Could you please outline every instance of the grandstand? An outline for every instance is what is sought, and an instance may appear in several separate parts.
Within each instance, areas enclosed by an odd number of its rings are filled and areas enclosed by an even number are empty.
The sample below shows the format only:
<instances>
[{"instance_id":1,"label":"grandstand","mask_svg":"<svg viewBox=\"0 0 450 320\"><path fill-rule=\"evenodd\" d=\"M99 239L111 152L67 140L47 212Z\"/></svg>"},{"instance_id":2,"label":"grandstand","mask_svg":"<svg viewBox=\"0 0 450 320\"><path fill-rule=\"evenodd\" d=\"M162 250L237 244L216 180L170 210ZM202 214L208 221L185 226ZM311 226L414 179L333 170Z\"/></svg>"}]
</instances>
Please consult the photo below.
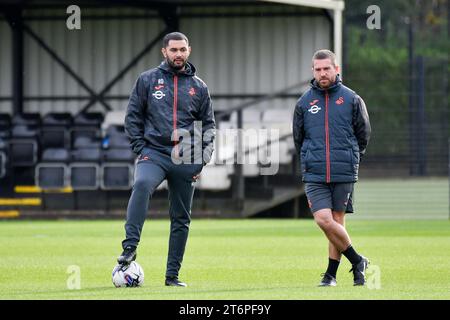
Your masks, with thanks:
<instances>
[{"instance_id":1,"label":"grandstand","mask_svg":"<svg viewBox=\"0 0 450 320\"><path fill-rule=\"evenodd\" d=\"M2 144L2 182L1 199L2 210L21 210L21 216L49 217L47 215L92 216L123 216L133 182L135 156L132 152L123 125L125 112L112 111L104 113L82 113L74 117L67 113L47 113L41 118L39 114L24 114L11 117L7 114L2 114L1 138ZM271 146L281 155L270 157L271 165L278 169L276 175L260 175L260 171L264 166L259 156L270 148L265 139L250 140L244 144L247 157L242 165L235 163L238 136L229 133L237 133L236 114L232 113L228 121L219 121L213 159L204 169L197 185L195 215L220 216L253 215L285 202L298 198L303 192L299 181L295 180L296 174L294 145L289 140L291 135L290 110L270 110L262 112L253 109L243 113L243 127L255 129L255 133L276 128L289 138L274 141ZM164 181L158 188L152 202L152 210L163 214L167 205L167 185ZM242 177L245 187L242 202L229 200L240 200L235 190L237 165L242 167Z\"/></svg>"}]
</instances>

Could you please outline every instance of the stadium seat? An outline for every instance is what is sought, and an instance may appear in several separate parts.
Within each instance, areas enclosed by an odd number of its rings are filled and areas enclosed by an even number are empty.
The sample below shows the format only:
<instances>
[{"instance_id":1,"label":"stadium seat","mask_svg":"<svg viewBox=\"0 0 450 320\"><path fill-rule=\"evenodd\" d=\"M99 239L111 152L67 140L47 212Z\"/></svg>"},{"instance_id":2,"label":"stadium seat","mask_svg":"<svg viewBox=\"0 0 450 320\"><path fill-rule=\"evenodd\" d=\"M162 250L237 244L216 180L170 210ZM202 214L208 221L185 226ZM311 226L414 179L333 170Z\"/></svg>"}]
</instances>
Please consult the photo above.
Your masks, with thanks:
<instances>
[{"instance_id":1,"label":"stadium seat","mask_svg":"<svg viewBox=\"0 0 450 320\"><path fill-rule=\"evenodd\" d=\"M67 166L67 162L69 161L69 153L67 149L60 148L60 149L55 148L45 149L42 155L42 161L36 166L35 171L35 180L37 185L42 189L46 189L63 188L69 185L69 181L68 177L69 171Z\"/></svg>"},{"instance_id":2,"label":"stadium seat","mask_svg":"<svg viewBox=\"0 0 450 320\"><path fill-rule=\"evenodd\" d=\"M72 151L71 161L73 161L69 164L70 180L70 184L73 190L94 190L98 189L100 182L100 170L99 163L101 159L101 152L100 148L80 148Z\"/></svg>"},{"instance_id":3,"label":"stadium seat","mask_svg":"<svg viewBox=\"0 0 450 320\"><path fill-rule=\"evenodd\" d=\"M133 182L133 172L134 168L132 164L126 163L112 162L110 163L103 163L101 167L101 177L102 175L101 184L101 189L106 190L127 190L131 189Z\"/></svg>"},{"instance_id":4,"label":"stadium seat","mask_svg":"<svg viewBox=\"0 0 450 320\"><path fill-rule=\"evenodd\" d=\"M243 113L243 122L246 123L260 123L261 121L261 112L259 109L253 108L247 108L242 111ZM237 124L237 113L236 111L231 114L230 118L230 122L234 124Z\"/></svg>"},{"instance_id":5,"label":"stadium seat","mask_svg":"<svg viewBox=\"0 0 450 320\"><path fill-rule=\"evenodd\" d=\"M112 124L114 125L110 125L106 130L105 136L126 136L124 125Z\"/></svg>"},{"instance_id":6,"label":"stadium seat","mask_svg":"<svg viewBox=\"0 0 450 320\"><path fill-rule=\"evenodd\" d=\"M48 113L43 117L41 130L40 131L40 136L41 146L43 149L50 148L69 148L69 130L72 124L72 117L70 113Z\"/></svg>"},{"instance_id":7,"label":"stadium seat","mask_svg":"<svg viewBox=\"0 0 450 320\"><path fill-rule=\"evenodd\" d=\"M80 136L75 139L73 144L73 148L76 149L99 149L101 146L101 141L95 137L84 136Z\"/></svg>"},{"instance_id":8,"label":"stadium seat","mask_svg":"<svg viewBox=\"0 0 450 320\"><path fill-rule=\"evenodd\" d=\"M104 161L101 166L101 189L106 190L128 190L132 187L133 181L133 169L134 171L133 163L135 159L135 155L130 148L112 148L104 151Z\"/></svg>"},{"instance_id":9,"label":"stadium seat","mask_svg":"<svg viewBox=\"0 0 450 320\"><path fill-rule=\"evenodd\" d=\"M4 151L0 151L0 179L4 177L5 177L6 173L6 153Z\"/></svg>"},{"instance_id":10,"label":"stadium seat","mask_svg":"<svg viewBox=\"0 0 450 320\"><path fill-rule=\"evenodd\" d=\"M264 148L267 141L267 135L261 131L262 127L260 123L255 120L260 118L259 110L244 110L248 121L243 123L243 152L242 156L243 164L243 175L247 177L254 177L260 174L259 165L259 149ZM231 117L230 121L220 122L218 126L219 129L217 133L216 144L215 156L214 160L221 164L229 163L230 159L234 159L237 154L238 131L235 131L237 127L234 121L237 119L234 112ZM229 174L234 172L234 166L229 164L226 168Z\"/></svg>"},{"instance_id":11,"label":"stadium seat","mask_svg":"<svg viewBox=\"0 0 450 320\"><path fill-rule=\"evenodd\" d=\"M129 149L131 150L130 146L130 142L127 136L116 133L117 134L115 134L108 136L107 140L108 142L108 148L116 148Z\"/></svg>"},{"instance_id":12,"label":"stadium seat","mask_svg":"<svg viewBox=\"0 0 450 320\"><path fill-rule=\"evenodd\" d=\"M100 170L98 164L90 163L69 163L70 180L70 184L73 190L97 190L99 186L99 174Z\"/></svg>"},{"instance_id":13,"label":"stadium seat","mask_svg":"<svg viewBox=\"0 0 450 320\"><path fill-rule=\"evenodd\" d=\"M263 112L262 121L263 122L273 122L290 123L292 122L293 114L293 110L289 109L284 109L277 108L273 109L268 109Z\"/></svg>"},{"instance_id":14,"label":"stadium seat","mask_svg":"<svg viewBox=\"0 0 450 320\"><path fill-rule=\"evenodd\" d=\"M102 130L103 133L102 146L104 149L113 148L130 148L130 143L128 138L125 132L124 125L112 124L106 130Z\"/></svg>"},{"instance_id":15,"label":"stadium seat","mask_svg":"<svg viewBox=\"0 0 450 320\"><path fill-rule=\"evenodd\" d=\"M41 127L40 136L41 145L43 149L52 148L69 148L69 141L68 132L69 132L66 128L62 127L48 127L45 126Z\"/></svg>"},{"instance_id":16,"label":"stadium seat","mask_svg":"<svg viewBox=\"0 0 450 320\"><path fill-rule=\"evenodd\" d=\"M39 113L24 113L26 114L17 115L13 116L12 121L11 120L12 125L25 125L39 127L41 124L41 118Z\"/></svg>"},{"instance_id":17,"label":"stadium seat","mask_svg":"<svg viewBox=\"0 0 450 320\"><path fill-rule=\"evenodd\" d=\"M91 148L87 147L88 148L83 148L75 149L71 151L71 162L92 162L99 163L101 159L102 154L100 149L99 147L95 148Z\"/></svg>"},{"instance_id":18,"label":"stadium seat","mask_svg":"<svg viewBox=\"0 0 450 320\"><path fill-rule=\"evenodd\" d=\"M214 148L210 162L213 163L223 165L231 165L231 168L234 163L235 156L236 150L234 146L217 143Z\"/></svg>"},{"instance_id":19,"label":"stadium seat","mask_svg":"<svg viewBox=\"0 0 450 320\"><path fill-rule=\"evenodd\" d=\"M102 135L105 136L109 135L108 131L110 127L123 127L124 125L125 118L126 114L126 111L110 111L105 114L104 120L101 126L102 131Z\"/></svg>"},{"instance_id":20,"label":"stadium seat","mask_svg":"<svg viewBox=\"0 0 450 320\"><path fill-rule=\"evenodd\" d=\"M7 152L9 145L9 143L7 139L0 137L0 151L4 151Z\"/></svg>"},{"instance_id":21,"label":"stadium seat","mask_svg":"<svg viewBox=\"0 0 450 320\"><path fill-rule=\"evenodd\" d=\"M243 170L243 175L246 177L253 177L258 176L260 172L259 167L260 169L261 155L261 150L265 150L267 142L267 134L263 129L260 123L244 123L243 143L244 151L243 157L244 161Z\"/></svg>"},{"instance_id":22,"label":"stadium seat","mask_svg":"<svg viewBox=\"0 0 450 320\"><path fill-rule=\"evenodd\" d=\"M72 116L70 113L56 113L50 112L45 115L42 119L42 126L53 126L64 127L68 128L73 125L72 124L73 121Z\"/></svg>"},{"instance_id":23,"label":"stadium seat","mask_svg":"<svg viewBox=\"0 0 450 320\"><path fill-rule=\"evenodd\" d=\"M281 140L283 141L278 141L274 142L264 150L260 150L266 155L270 158L264 161L266 162L274 162L281 164L288 164L292 163L293 158L293 153L286 140ZM277 155L271 154L272 150L277 151Z\"/></svg>"},{"instance_id":24,"label":"stadium seat","mask_svg":"<svg viewBox=\"0 0 450 320\"><path fill-rule=\"evenodd\" d=\"M37 139L39 132L39 127L35 125L25 125L22 124L18 125L13 125L12 129L11 130L11 134L12 138L33 138Z\"/></svg>"},{"instance_id":25,"label":"stadium seat","mask_svg":"<svg viewBox=\"0 0 450 320\"><path fill-rule=\"evenodd\" d=\"M76 126L82 126L95 127L100 129L100 127L104 119L104 117L102 113L92 112L94 113L81 113L75 116L73 120L73 125Z\"/></svg>"},{"instance_id":26,"label":"stadium seat","mask_svg":"<svg viewBox=\"0 0 450 320\"><path fill-rule=\"evenodd\" d=\"M1 113L0 114L0 126L5 126L9 127L11 124L11 116L9 114Z\"/></svg>"},{"instance_id":27,"label":"stadium seat","mask_svg":"<svg viewBox=\"0 0 450 320\"><path fill-rule=\"evenodd\" d=\"M11 166L15 167L26 166L33 166L37 163L38 157L38 144L36 139L29 139L23 138L25 139L12 139L10 142L9 151L10 153L9 158Z\"/></svg>"},{"instance_id":28,"label":"stadium seat","mask_svg":"<svg viewBox=\"0 0 450 320\"><path fill-rule=\"evenodd\" d=\"M39 143L39 127L41 123L41 119L39 114L31 113L27 114L17 115L13 117L11 122L12 126L11 131L10 150L10 165L14 167L19 167L26 166L30 167L35 165L38 161Z\"/></svg>"},{"instance_id":29,"label":"stadium seat","mask_svg":"<svg viewBox=\"0 0 450 320\"><path fill-rule=\"evenodd\" d=\"M212 159L214 159L214 162L221 164L229 163L233 163L236 152L236 147L237 135L236 126L229 122L220 122L218 125L218 129L216 133L216 137L214 141L214 150Z\"/></svg>"},{"instance_id":30,"label":"stadium seat","mask_svg":"<svg viewBox=\"0 0 450 320\"><path fill-rule=\"evenodd\" d=\"M53 162L62 162L67 163L70 159L70 155L68 150L64 148L48 148L43 151L42 156L42 161Z\"/></svg>"},{"instance_id":31,"label":"stadium seat","mask_svg":"<svg viewBox=\"0 0 450 320\"><path fill-rule=\"evenodd\" d=\"M110 148L109 150L105 150L103 153L105 162L125 162L132 163L135 161L136 157L135 155L130 148L126 147L128 148Z\"/></svg>"},{"instance_id":32,"label":"stadium seat","mask_svg":"<svg viewBox=\"0 0 450 320\"><path fill-rule=\"evenodd\" d=\"M82 147L80 145L76 146L76 141L80 138L87 138L93 142L98 141L99 146L101 143L101 139L100 130L96 127L82 126L80 127L72 127L70 130L70 140L72 148L78 148ZM80 143L79 141L78 144Z\"/></svg>"},{"instance_id":33,"label":"stadium seat","mask_svg":"<svg viewBox=\"0 0 450 320\"><path fill-rule=\"evenodd\" d=\"M70 131L70 140L73 147L75 140L79 137L88 137L101 140L101 134L100 127L102 123L103 119L103 113L81 113L74 117L73 121L73 125Z\"/></svg>"},{"instance_id":34,"label":"stadium seat","mask_svg":"<svg viewBox=\"0 0 450 320\"><path fill-rule=\"evenodd\" d=\"M6 175L7 171L8 164L9 144L8 140L4 139L5 138L0 137L0 153L1 157L0 162L1 160L0 167L0 178L4 177Z\"/></svg>"},{"instance_id":35,"label":"stadium seat","mask_svg":"<svg viewBox=\"0 0 450 320\"><path fill-rule=\"evenodd\" d=\"M0 138L8 139L11 135L11 117L8 115L10 114L0 114Z\"/></svg>"},{"instance_id":36,"label":"stadium seat","mask_svg":"<svg viewBox=\"0 0 450 320\"><path fill-rule=\"evenodd\" d=\"M258 164L243 164L243 173L244 177L255 177L259 176L260 170Z\"/></svg>"},{"instance_id":37,"label":"stadium seat","mask_svg":"<svg viewBox=\"0 0 450 320\"><path fill-rule=\"evenodd\" d=\"M215 191L228 190L231 186L231 180L229 176L228 170L226 166L218 165L220 166L214 165L206 165L203 169L197 184L197 188L201 190L208 190Z\"/></svg>"},{"instance_id":38,"label":"stadium seat","mask_svg":"<svg viewBox=\"0 0 450 320\"><path fill-rule=\"evenodd\" d=\"M217 129L223 130L230 129L234 129L236 128L236 124L235 122L227 121L220 121L217 126L219 128Z\"/></svg>"},{"instance_id":39,"label":"stadium seat","mask_svg":"<svg viewBox=\"0 0 450 320\"><path fill-rule=\"evenodd\" d=\"M292 162L292 156L295 149L292 136L292 123L293 111L289 109L269 109L264 112L263 117L263 127L269 130L277 130L279 134L280 139L283 139L279 143L277 147L279 150L279 164L288 164Z\"/></svg>"},{"instance_id":40,"label":"stadium seat","mask_svg":"<svg viewBox=\"0 0 450 320\"><path fill-rule=\"evenodd\" d=\"M292 128L293 110L289 109L269 109L264 112L262 122L264 127L269 128L276 128L280 129L280 137L287 134L292 134Z\"/></svg>"},{"instance_id":41,"label":"stadium seat","mask_svg":"<svg viewBox=\"0 0 450 320\"><path fill-rule=\"evenodd\" d=\"M9 128L7 129L3 127L2 129L0 126L0 138L9 139L11 137L11 133Z\"/></svg>"}]
</instances>

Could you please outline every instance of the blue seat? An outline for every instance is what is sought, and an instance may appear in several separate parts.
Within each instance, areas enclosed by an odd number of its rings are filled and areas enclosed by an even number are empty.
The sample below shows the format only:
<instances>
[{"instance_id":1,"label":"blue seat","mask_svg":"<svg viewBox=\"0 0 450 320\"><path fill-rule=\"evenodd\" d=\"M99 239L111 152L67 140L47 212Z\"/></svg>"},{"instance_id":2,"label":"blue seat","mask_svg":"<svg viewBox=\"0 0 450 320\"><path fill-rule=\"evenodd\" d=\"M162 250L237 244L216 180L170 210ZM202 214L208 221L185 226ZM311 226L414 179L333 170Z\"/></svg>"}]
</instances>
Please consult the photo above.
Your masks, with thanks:
<instances>
[{"instance_id":1,"label":"blue seat","mask_svg":"<svg viewBox=\"0 0 450 320\"><path fill-rule=\"evenodd\" d=\"M36 183L40 188L44 189L63 188L68 186L68 171L67 162L69 161L70 157L69 153L67 149L59 148L51 148L43 151L42 156L42 161L36 166L35 171L35 179Z\"/></svg>"},{"instance_id":2,"label":"blue seat","mask_svg":"<svg viewBox=\"0 0 450 320\"><path fill-rule=\"evenodd\" d=\"M21 114L13 116L12 121L12 125L25 125L39 127L41 124L41 117L39 113L23 113L25 114Z\"/></svg>"},{"instance_id":3,"label":"blue seat","mask_svg":"<svg viewBox=\"0 0 450 320\"><path fill-rule=\"evenodd\" d=\"M6 165L7 161L6 157L6 153L0 149L0 179L6 176Z\"/></svg>"},{"instance_id":4,"label":"blue seat","mask_svg":"<svg viewBox=\"0 0 450 320\"><path fill-rule=\"evenodd\" d=\"M72 117L70 113L48 113L43 117L42 121L42 125L40 131L40 139L41 145L43 149L50 148L70 148L70 142L69 131L72 125L73 121Z\"/></svg>"},{"instance_id":5,"label":"blue seat","mask_svg":"<svg viewBox=\"0 0 450 320\"><path fill-rule=\"evenodd\" d=\"M104 117L102 113L92 112L90 113L81 113L75 116L73 120L73 125L76 126L88 126L100 128L101 125L104 119Z\"/></svg>"},{"instance_id":6,"label":"blue seat","mask_svg":"<svg viewBox=\"0 0 450 320\"><path fill-rule=\"evenodd\" d=\"M100 182L100 166L99 164L101 160L101 150L98 146L97 148L83 148L72 150L71 155L71 163L69 164L70 180L70 184L74 190L95 190L99 188Z\"/></svg>"},{"instance_id":7,"label":"blue seat","mask_svg":"<svg viewBox=\"0 0 450 320\"><path fill-rule=\"evenodd\" d=\"M37 163L38 159L38 147L37 140L33 139L11 139L9 147L9 158L11 165L15 167L28 166L33 166Z\"/></svg>"},{"instance_id":8,"label":"blue seat","mask_svg":"<svg viewBox=\"0 0 450 320\"><path fill-rule=\"evenodd\" d=\"M69 113L47 113L42 119L42 126L51 126L64 127L68 128L72 126L73 120L72 115Z\"/></svg>"},{"instance_id":9,"label":"blue seat","mask_svg":"<svg viewBox=\"0 0 450 320\"><path fill-rule=\"evenodd\" d=\"M101 140L95 137L85 136L79 136L74 140L73 145L73 149L100 149L101 145Z\"/></svg>"},{"instance_id":10,"label":"blue seat","mask_svg":"<svg viewBox=\"0 0 450 320\"><path fill-rule=\"evenodd\" d=\"M113 148L104 151L104 156L101 168L102 177L101 184L101 188L105 190L128 190L131 188L133 180L133 175L135 156L129 147L125 148Z\"/></svg>"}]
</instances>

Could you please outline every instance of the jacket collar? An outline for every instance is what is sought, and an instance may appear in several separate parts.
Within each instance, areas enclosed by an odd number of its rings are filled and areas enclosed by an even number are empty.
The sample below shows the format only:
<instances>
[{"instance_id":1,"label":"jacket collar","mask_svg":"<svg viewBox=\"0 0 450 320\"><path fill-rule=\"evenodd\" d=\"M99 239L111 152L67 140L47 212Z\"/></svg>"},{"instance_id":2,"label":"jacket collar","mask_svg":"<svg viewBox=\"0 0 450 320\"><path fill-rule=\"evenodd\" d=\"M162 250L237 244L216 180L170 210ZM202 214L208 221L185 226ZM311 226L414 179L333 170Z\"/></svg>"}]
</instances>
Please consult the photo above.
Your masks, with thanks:
<instances>
[{"instance_id":1,"label":"jacket collar","mask_svg":"<svg viewBox=\"0 0 450 320\"><path fill-rule=\"evenodd\" d=\"M311 80L310 83L311 88L318 90L322 92L329 91L334 91L341 87L342 83L342 81L339 74L336 76L336 80L334 84L329 87L325 89L325 88L320 87L316 80L314 79Z\"/></svg>"},{"instance_id":2,"label":"jacket collar","mask_svg":"<svg viewBox=\"0 0 450 320\"><path fill-rule=\"evenodd\" d=\"M170 67L170 66L165 59L164 61L160 62L162 63L157 67L160 69L164 71L165 72L178 75L191 76L195 76L196 69L194 65L188 61L187 63L184 71L177 71Z\"/></svg>"}]
</instances>

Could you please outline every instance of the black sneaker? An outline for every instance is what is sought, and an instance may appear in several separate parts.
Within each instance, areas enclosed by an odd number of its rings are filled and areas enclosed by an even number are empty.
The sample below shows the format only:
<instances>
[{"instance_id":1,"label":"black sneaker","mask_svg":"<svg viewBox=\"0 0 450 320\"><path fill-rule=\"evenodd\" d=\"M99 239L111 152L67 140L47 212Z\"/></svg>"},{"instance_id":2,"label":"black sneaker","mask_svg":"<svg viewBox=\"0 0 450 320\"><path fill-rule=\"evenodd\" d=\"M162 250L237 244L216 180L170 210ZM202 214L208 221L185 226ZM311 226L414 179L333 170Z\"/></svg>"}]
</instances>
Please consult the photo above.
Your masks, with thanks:
<instances>
[{"instance_id":1,"label":"black sneaker","mask_svg":"<svg viewBox=\"0 0 450 320\"><path fill-rule=\"evenodd\" d=\"M183 282L179 281L177 277L166 277L165 284L167 286L174 286L183 287L187 287L187 284Z\"/></svg>"},{"instance_id":2,"label":"black sneaker","mask_svg":"<svg viewBox=\"0 0 450 320\"><path fill-rule=\"evenodd\" d=\"M136 259L137 255L135 246L126 246L121 255L118 257L117 261L119 264L123 264L125 265L129 264Z\"/></svg>"},{"instance_id":3,"label":"black sneaker","mask_svg":"<svg viewBox=\"0 0 450 320\"><path fill-rule=\"evenodd\" d=\"M333 287L337 285L336 278L331 275L327 273L324 273L320 275L323 277L319 285L317 286L322 287L333 286Z\"/></svg>"},{"instance_id":4,"label":"black sneaker","mask_svg":"<svg viewBox=\"0 0 450 320\"><path fill-rule=\"evenodd\" d=\"M365 272L370 262L369 261L366 257L362 256L360 257L362 257L361 261L357 264L353 265L349 272L353 272L354 278L354 286L364 286L366 281L365 276Z\"/></svg>"}]
</instances>

